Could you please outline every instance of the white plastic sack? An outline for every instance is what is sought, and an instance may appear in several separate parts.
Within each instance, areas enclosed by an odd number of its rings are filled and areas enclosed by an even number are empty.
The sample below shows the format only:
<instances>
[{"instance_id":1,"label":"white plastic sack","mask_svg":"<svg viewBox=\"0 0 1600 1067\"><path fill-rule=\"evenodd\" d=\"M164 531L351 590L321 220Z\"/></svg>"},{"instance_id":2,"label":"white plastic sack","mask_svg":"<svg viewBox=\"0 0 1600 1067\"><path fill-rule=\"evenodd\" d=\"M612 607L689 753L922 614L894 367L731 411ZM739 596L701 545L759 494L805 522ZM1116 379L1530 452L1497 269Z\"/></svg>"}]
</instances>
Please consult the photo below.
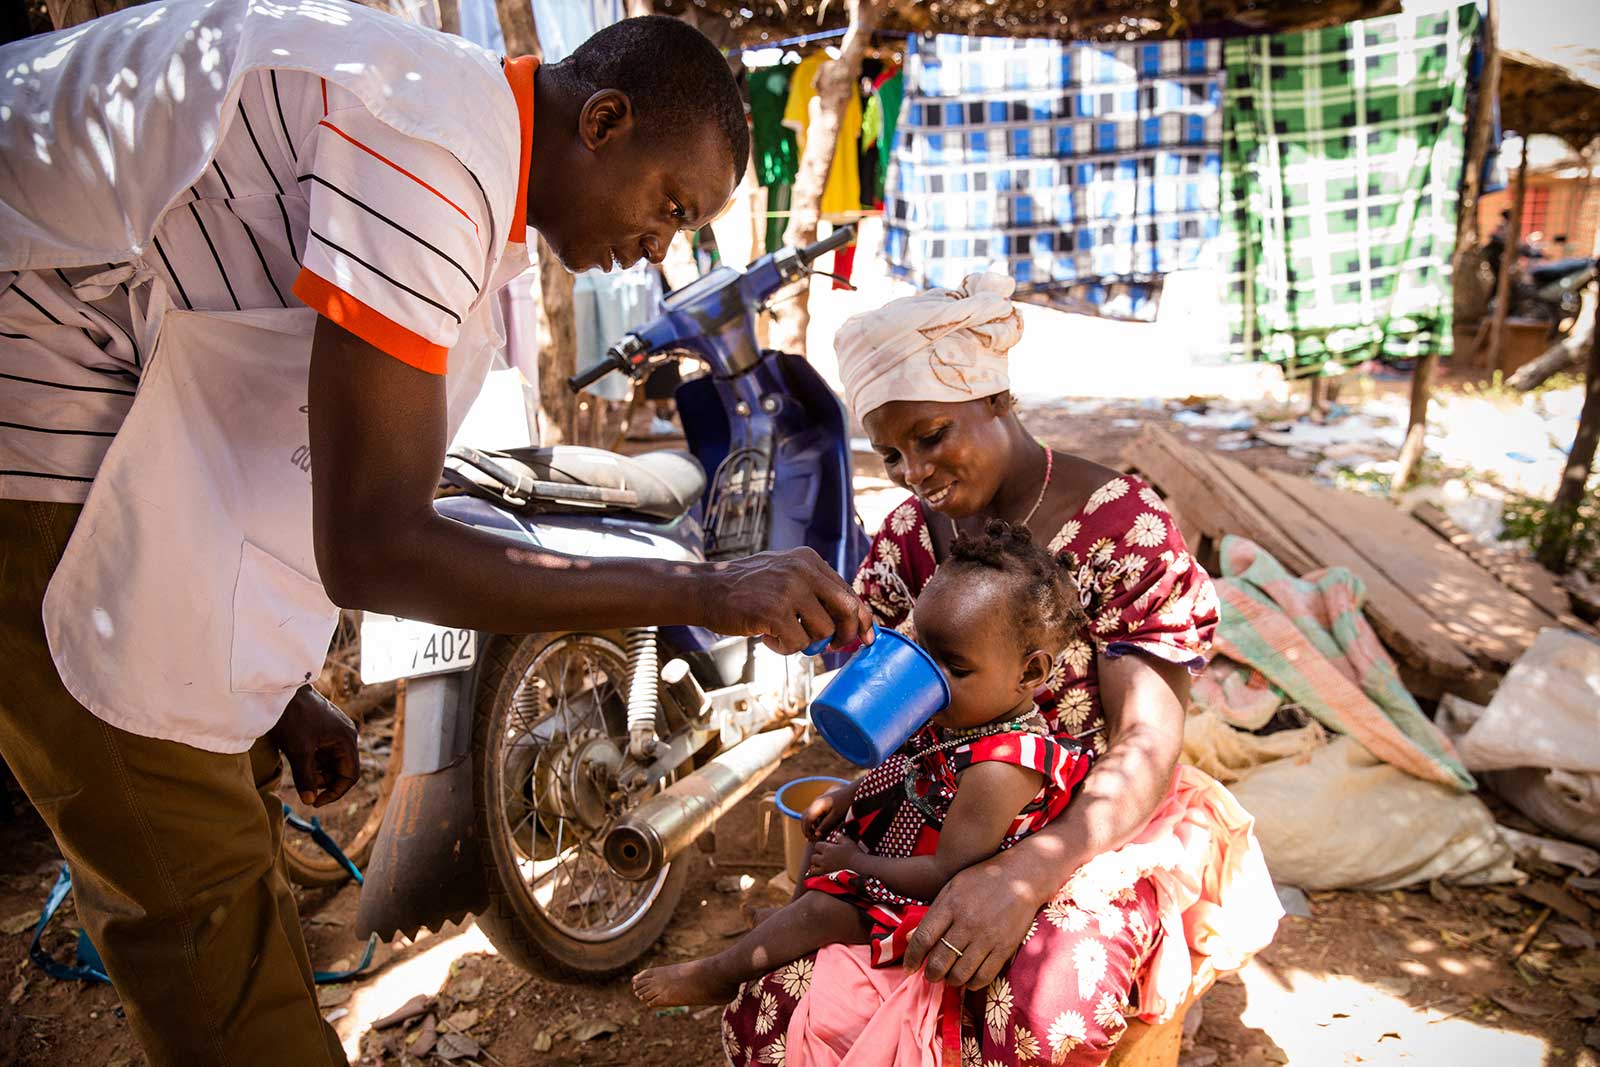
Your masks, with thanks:
<instances>
[{"instance_id":1,"label":"white plastic sack","mask_svg":"<svg viewBox=\"0 0 1600 1067\"><path fill-rule=\"evenodd\" d=\"M1416 778L1375 758L1351 737L1341 737L1307 754L1278 760L1255 769L1229 788L1255 819L1258 838L1275 881L1308 889L1391 889L1436 879L1459 884L1485 884L1518 880L1510 848L1502 841L1491 813L1475 796Z\"/></svg>"},{"instance_id":2,"label":"white plastic sack","mask_svg":"<svg viewBox=\"0 0 1600 1067\"><path fill-rule=\"evenodd\" d=\"M1461 737L1458 748L1464 763L1471 771L1540 768L1600 775L1600 643L1566 630L1546 629L1508 672L1483 713Z\"/></svg>"},{"instance_id":3,"label":"white plastic sack","mask_svg":"<svg viewBox=\"0 0 1600 1067\"><path fill-rule=\"evenodd\" d=\"M1542 827L1600 848L1600 644L1570 631L1545 630L1508 673L1487 707L1447 695L1439 705L1438 726L1455 744L1468 768L1478 773L1483 784Z\"/></svg>"}]
</instances>

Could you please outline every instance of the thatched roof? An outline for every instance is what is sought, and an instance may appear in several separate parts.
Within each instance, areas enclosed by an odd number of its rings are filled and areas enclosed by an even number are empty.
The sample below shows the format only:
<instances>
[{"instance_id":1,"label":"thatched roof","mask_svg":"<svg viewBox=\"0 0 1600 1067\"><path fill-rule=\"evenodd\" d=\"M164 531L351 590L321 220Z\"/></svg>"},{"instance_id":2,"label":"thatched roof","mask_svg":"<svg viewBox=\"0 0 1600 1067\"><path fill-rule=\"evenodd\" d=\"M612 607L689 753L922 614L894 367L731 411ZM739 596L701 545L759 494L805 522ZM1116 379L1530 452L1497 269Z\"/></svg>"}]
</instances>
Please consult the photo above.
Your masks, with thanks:
<instances>
[{"instance_id":1,"label":"thatched roof","mask_svg":"<svg viewBox=\"0 0 1600 1067\"><path fill-rule=\"evenodd\" d=\"M1600 135L1600 86L1586 80L1574 69L1518 51L1506 50L1501 53L1500 94L1502 124L1520 134L1547 134L1560 137L1579 148Z\"/></svg>"},{"instance_id":2,"label":"thatched roof","mask_svg":"<svg viewBox=\"0 0 1600 1067\"><path fill-rule=\"evenodd\" d=\"M1217 37L1316 28L1400 11L1400 0L936 0L914 3L907 0L883 0L886 7L880 29L915 33L940 32L980 35L1114 41L1177 37ZM656 11L682 15L690 10L727 19L735 37L747 46L846 25L845 0L654 0Z\"/></svg>"}]
</instances>

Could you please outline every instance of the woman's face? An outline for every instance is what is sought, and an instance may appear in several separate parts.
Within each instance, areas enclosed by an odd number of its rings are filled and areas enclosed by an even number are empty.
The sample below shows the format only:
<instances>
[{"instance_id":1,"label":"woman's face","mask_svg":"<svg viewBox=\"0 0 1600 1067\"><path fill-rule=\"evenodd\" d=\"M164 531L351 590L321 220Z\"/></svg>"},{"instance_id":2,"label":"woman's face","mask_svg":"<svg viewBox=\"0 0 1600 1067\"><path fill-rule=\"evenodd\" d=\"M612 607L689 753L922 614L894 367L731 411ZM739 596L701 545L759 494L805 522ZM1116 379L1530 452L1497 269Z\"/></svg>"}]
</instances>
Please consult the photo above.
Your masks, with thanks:
<instances>
[{"instance_id":1,"label":"woman's face","mask_svg":"<svg viewBox=\"0 0 1600 1067\"><path fill-rule=\"evenodd\" d=\"M1007 421L1010 411L1009 397L1004 394L966 402L892 401L870 412L862 421L872 444L884 462L890 480L914 493L929 507L957 519L978 513L991 502L1002 482L1009 451Z\"/></svg>"}]
</instances>

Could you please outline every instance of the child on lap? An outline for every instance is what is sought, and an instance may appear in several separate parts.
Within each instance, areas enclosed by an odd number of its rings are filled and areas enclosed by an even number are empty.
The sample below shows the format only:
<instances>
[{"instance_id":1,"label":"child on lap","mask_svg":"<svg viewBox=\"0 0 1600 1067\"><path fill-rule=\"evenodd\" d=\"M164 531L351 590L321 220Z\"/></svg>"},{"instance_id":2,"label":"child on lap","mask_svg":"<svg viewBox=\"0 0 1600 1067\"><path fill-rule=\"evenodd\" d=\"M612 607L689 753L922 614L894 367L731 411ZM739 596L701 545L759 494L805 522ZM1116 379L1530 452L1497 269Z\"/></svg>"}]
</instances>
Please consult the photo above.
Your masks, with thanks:
<instances>
[{"instance_id":1,"label":"child on lap","mask_svg":"<svg viewBox=\"0 0 1600 1067\"><path fill-rule=\"evenodd\" d=\"M803 891L724 952L688 963L647 969L634 978L635 993L652 1006L724 1003L732 998L741 984L834 943L872 944L875 964L894 963L937 892L958 872L995 854L1059 815L1088 770L1088 753L1053 736L1033 701L1059 654L1086 624L1076 590L1064 568L1022 528L991 520L982 538L957 538L948 561L925 586L912 615L917 638L946 674L951 688L951 704L892 757L855 784L821 797L807 812L804 827L812 841Z\"/></svg>"}]
</instances>

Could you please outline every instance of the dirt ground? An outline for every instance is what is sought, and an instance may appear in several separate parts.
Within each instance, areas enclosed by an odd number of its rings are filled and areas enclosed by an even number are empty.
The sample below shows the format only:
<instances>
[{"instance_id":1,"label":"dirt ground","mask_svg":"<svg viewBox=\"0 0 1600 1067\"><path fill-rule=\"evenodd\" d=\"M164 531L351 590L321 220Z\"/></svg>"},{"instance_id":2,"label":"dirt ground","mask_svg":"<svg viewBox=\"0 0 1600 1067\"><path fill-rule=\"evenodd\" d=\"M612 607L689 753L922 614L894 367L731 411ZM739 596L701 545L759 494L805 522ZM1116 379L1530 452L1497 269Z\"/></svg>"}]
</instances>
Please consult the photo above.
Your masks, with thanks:
<instances>
[{"instance_id":1,"label":"dirt ground","mask_svg":"<svg viewBox=\"0 0 1600 1067\"><path fill-rule=\"evenodd\" d=\"M1310 916L1285 918L1275 943L1240 975L1224 980L1204 998L1185 1043L1184 1067L1354 1064L1600 1067L1600 952L1595 949L1600 882L1587 881L1552 895L1566 871L1533 868L1531 887L1460 888L1424 887L1391 893L1311 893ZM471 925L380 948L373 968L358 980L323 988L321 1000L356 1062L395 1065L445 1062L439 1054L476 1046L481 1052L458 1062L517 1065L696 1067L722 1063L716 1010L659 1014L641 1008L624 979L595 984L554 982L526 975L507 963ZM36 815L17 797L17 812L0 833L0 1067L143 1064L111 987L52 981L27 960L33 920L60 867L60 856ZM782 867L779 842L758 851L759 790L718 825L714 850L690 852L691 880L669 932L645 962L690 958L722 946L743 929L740 905L778 899L766 885ZM1052 444L1110 464L1146 420L1168 420L1168 409L1112 401L1083 409L1064 407L1029 412L1029 422ZM301 892L302 911L314 960L321 969L347 967L363 948L349 932L358 892L349 887ZM429 1012L440 1034L459 1033L471 1041L441 1040L423 1061L412 1054L428 1022L376 1032L369 1025L419 994L430 998ZM898 497L868 457L858 457L862 508L871 526ZM812 746L787 762L763 789L806 774L841 773L845 767L825 748ZM58 959L70 959L76 924L69 904L48 932L43 946ZM1231 453L1245 462L1303 472L1308 464L1276 448L1258 446ZM1191 430L1193 443L1206 448L1222 434Z\"/></svg>"}]
</instances>

